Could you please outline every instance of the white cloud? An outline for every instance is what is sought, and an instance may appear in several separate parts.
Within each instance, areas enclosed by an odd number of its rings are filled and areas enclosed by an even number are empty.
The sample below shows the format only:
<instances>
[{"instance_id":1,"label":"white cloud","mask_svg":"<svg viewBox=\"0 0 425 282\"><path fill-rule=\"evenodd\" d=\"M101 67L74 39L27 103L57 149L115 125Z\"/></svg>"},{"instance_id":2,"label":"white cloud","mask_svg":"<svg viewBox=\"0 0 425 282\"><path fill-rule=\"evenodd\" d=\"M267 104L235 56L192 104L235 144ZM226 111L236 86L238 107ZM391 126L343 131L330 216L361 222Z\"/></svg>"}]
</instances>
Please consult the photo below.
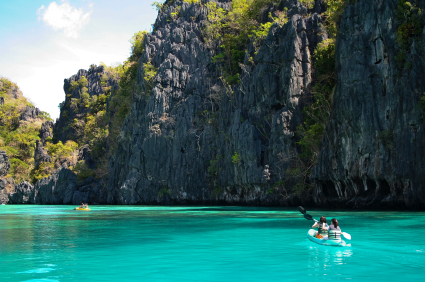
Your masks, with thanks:
<instances>
[{"instance_id":1,"label":"white cloud","mask_svg":"<svg viewBox=\"0 0 425 282\"><path fill-rule=\"evenodd\" d=\"M43 5L37 10L37 15L39 15L39 19L42 19L45 23L51 27L56 30L63 30L64 34L69 37L77 38L79 32L85 25L89 23L90 17L91 12L84 13L82 9L78 9L71 6L67 3L64 3L60 5L56 4L56 2L51 2L47 8Z\"/></svg>"},{"instance_id":2,"label":"white cloud","mask_svg":"<svg viewBox=\"0 0 425 282\"><path fill-rule=\"evenodd\" d=\"M42 12L45 7L43 4L37 11L37 15L39 15L38 20L41 20L42 19L41 16L43 12Z\"/></svg>"}]
</instances>

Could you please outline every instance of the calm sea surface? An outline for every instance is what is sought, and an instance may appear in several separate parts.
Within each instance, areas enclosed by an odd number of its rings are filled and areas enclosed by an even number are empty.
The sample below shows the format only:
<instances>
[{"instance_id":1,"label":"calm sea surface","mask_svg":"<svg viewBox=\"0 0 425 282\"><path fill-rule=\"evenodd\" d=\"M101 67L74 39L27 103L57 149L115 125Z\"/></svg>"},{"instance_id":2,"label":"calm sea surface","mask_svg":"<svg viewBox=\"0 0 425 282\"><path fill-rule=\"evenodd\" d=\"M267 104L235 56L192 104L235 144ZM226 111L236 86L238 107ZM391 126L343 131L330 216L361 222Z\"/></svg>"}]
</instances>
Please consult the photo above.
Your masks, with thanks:
<instances>
[{"instance_id":1,"label":"calm sea surface","mask_svg":"<svg viewBox=\"0 0 425 282\"><path fill-rule=\"evenodd\" d=\"M352 247L334 247L317 245L306 238L306 234L312 222L306 221L296 209L278 209L235 207L190 207L92 206L91 212L73 211L73 206L0 205L0 281L253 281L320 281L343 280L366 281L425 281L425 212L363 212L307 211L317 219L322 215L338 218L342 230L352 234Z\"/></svg>"}]
</instances>

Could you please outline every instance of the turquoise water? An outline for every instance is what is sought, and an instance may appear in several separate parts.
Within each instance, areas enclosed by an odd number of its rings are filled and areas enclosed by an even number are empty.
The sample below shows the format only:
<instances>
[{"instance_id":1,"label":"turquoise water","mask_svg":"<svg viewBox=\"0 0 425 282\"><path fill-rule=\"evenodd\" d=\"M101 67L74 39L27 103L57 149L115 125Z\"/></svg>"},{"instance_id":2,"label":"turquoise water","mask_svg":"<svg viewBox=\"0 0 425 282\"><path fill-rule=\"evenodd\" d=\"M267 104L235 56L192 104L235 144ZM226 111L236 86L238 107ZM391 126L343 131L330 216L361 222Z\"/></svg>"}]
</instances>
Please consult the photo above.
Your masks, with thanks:
<instances>
[{"instance_id":1,"label":"turquoise water","mask_svg":"<svg viewBox=\"0 0 425 282\"><path fill-rule=\"evenodd\" d=\"M425 241L420 238L425 232L425 212L363 212L307 211L316 218L322 215L338 218L343 231L350 233L353 239L351 247L337 247L321 246L309 241L305 236L312 223L303 218L299 212L293 209L278 209L235 207L164 207L92 206L91 212L73 211L73 206L49 206L8 205L0 207L0 280L5 281L230 281L320 281L327 280L382 281L419 281L425 279Z\"/></svg>"}]
</instances>

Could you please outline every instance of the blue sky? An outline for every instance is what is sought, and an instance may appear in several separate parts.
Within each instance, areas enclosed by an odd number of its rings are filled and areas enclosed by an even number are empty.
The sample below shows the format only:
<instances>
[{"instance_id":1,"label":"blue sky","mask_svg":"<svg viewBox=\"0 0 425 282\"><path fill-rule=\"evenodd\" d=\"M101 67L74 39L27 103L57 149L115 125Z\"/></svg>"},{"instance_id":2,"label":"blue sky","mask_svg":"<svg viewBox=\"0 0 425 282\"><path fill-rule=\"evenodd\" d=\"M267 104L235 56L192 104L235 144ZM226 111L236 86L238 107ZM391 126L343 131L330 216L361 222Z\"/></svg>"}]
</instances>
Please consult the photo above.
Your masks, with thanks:
<instances>
[{"instance_id":1,"label":"blue sky","mask_svg":"<svg viewBox=\"0 0 425 282\"><path fill-rule=\"evenodd\" d=\"M87 69L92 64L98 64L102 61L108 65L118 62L123 62L130 54L130 39L135 32L142 30L150 31L158 12L151 6L152 0L124 0L120 1L104 0L0 0L0 76L6 77L18 84L24 95L43 111L49 112L52 118L57 118L59 114L58 104L64 100L63 80L76 73L80 69Z\"/></svg>"}]
</instances>

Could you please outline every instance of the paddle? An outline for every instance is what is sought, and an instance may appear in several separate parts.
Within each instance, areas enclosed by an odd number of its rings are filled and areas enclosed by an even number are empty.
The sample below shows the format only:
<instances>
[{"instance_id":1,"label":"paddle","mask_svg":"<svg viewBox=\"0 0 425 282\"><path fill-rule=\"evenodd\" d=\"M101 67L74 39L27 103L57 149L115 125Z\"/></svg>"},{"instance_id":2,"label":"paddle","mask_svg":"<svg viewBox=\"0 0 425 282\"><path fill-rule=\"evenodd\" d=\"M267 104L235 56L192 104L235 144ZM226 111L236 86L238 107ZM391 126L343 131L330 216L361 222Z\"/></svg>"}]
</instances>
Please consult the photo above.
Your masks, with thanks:
<instances>
[{"instance_id":1,"label":"paddle","mask_svg":"<svg viewBox=\"0 0 425 282\"><path fill-rule=\"evenodd\" d=\"M313 219L311 215L306 213L306 210L301 206L300 205L297 209L303 214L305 219L310 220L312 220L316 222L320 222L317 220ZM350 240L351 240L351 235L345 232L341 232L342 236L343 235L345 239Z\"/></svg>"},{"instance_id":2,"label":"paddle","mask_svg":"<svg viewBox=\"0 0 425 282\"><path fill-rule=\"evenodd\" d=\"M350 241L351 239L351 235L345 232L340 233L343 235L346 240Z\"/></svg>"}]
</instances>

